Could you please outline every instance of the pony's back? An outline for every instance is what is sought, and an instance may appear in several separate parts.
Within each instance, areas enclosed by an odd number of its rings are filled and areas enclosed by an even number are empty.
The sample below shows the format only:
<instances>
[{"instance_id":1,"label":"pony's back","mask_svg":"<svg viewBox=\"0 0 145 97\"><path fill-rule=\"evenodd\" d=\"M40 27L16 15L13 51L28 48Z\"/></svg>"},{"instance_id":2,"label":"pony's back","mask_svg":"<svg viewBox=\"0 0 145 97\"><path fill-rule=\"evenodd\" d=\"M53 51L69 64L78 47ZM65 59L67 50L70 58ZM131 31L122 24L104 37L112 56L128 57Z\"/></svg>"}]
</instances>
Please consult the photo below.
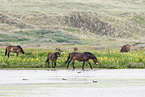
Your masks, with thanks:
<instances>
[{"instance_id":1,"label":"pony's back","mask_svg":"<svg viewBox=\"0 0 145 97\"><path fill-rule=\"evenodd\" d=\"M94 55L91 53L91 52L84 52L84 54Z\"/></svg>"}]
</instances>

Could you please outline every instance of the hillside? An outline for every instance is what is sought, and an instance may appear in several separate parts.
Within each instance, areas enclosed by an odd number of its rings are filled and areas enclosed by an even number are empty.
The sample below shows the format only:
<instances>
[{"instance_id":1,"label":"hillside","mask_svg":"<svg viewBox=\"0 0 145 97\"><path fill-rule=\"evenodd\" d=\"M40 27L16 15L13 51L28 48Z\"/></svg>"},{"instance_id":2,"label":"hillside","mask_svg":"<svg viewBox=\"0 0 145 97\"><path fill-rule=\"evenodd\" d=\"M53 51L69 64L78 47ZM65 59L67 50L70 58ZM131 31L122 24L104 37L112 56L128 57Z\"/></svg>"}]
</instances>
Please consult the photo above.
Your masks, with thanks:
<instances>
[{"instance_id":1,"label":"hillside","mask_svg":"<svg viewBox=\"0 0 145 97\"><path fill-rule=\"evenodd\" d=\"M106 45L111 44L116 44L120 45L124 43L136 43L140 42L145 43L145 4L145 0L86 0L48 0L1 0L0 13L0 45L17 44L27 45L30 44L34 44L38 45L43 44L52 44L63 43L83 45L94 44Z\"/></svg>"}]
</instances>

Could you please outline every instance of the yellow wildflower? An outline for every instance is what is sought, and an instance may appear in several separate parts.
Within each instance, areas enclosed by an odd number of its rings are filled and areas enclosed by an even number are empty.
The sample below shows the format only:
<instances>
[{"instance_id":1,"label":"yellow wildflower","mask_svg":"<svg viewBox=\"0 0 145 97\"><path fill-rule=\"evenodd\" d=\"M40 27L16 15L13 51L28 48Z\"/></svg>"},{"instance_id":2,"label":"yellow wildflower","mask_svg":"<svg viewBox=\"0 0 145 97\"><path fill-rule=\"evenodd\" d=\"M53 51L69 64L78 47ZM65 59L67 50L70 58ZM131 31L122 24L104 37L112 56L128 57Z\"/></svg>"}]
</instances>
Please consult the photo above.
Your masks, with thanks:
<instances>
[{"instance_id":1,"label":"yellow wildflower","mask_svg":"<svg viewBox=\"0 0 145 97\"><path fill-rule=\"evenodd\" d=\"M34 60L32 57L31 59L32 63Z\"/></svg>"},{"instance_id":2,"label":"yellow wildflower","mask_svg":"<svg viewBox=\"0 0 145 97\"><path fill-rule=\"evenodd\" d=\"M38 61L38 58L36 58L36 61Z\"/></svg>"}]
</instances>

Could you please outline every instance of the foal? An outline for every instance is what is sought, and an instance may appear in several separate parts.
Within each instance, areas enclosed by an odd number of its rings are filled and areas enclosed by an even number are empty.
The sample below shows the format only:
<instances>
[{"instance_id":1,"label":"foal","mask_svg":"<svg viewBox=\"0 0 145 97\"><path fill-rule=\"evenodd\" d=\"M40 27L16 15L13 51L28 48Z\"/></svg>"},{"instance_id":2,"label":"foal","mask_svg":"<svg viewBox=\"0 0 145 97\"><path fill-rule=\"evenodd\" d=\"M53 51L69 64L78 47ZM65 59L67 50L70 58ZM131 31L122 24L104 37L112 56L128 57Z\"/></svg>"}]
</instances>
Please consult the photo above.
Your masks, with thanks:
<instances>
[{"instance_id":1,"label":"foal","mask_svg":"<svg viewBox=\"0 0 145 97\"><path fill-rule=\"evenodd\" d=\"M56 53L48 53L48 54L47 58L46 63L48 62L48 69L49 67L49 62L51 59L52 63L52 67L55 68L56 66L56 62L57 58L60 59L60 53L58 52L54 52ZM54 62L54 67L53 65Z\"/></svg>"}]
</instances>

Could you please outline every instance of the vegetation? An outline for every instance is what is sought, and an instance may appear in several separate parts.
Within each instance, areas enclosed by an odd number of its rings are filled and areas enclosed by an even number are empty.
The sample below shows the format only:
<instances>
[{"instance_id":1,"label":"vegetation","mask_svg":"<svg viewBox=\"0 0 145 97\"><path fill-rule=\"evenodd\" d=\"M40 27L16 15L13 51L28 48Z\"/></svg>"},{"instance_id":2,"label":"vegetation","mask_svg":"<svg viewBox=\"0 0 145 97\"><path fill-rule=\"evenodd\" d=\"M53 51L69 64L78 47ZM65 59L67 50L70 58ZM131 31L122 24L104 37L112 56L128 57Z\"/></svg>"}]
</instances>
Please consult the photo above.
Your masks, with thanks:
<instances>
[{"instance_id":1,"label":"vegetation","mask_svg":"<svg viewBox=\"0 0 145 97\"><path fill-rule=\"evenodd\" d=\"M90 60L93 67L94 68L107 68L112 69L117 68L115 69L130 68L145 68L145 53L142 51L136 51L125 53L121 53L115 50L115 49L112 51L95 51L95 49L92 53L98 58L98 61L99 65L97 66L94 64L92 60ZM19 54L21 56L16 57L16 55L12 53L11 54L9 59L7 56L4 56L4 50L2 47L0 50L1 57L0 55L0 68L46 68L49 66L45 62L47 58L47 54L50 52L52 52L52 50L44 49L25 49L26 54L25 55ZM63 51L61 54L61 59L59 60L57 60L57 67L55 68L66 67L64 63L67 59L68 55L69 55L70 51ZM77 67L81 67L82 66L82 62L75 62L75 66ZM89 68L89 66L86 62L85 68ZM72 66L71 64L69 68L72 68ZM51 64L50 62L50 66L51 68Z\"/></svg>"},{"instance_id":2,"label":"vegetation","mask_svg":"<svg viewBox=\"0 0 145 97\"><path fill-rule=\"evenodd\" d=\"M72 41L67 41L67 43L83 44L89 43L87 44L93 43L98 44L98 42L103 41L103 43L112 41L112 38L122 44L126 41L130 43L137 41L145 41L145 18L144 20L145 15L144 11L145 7L145 3L144 0L96 0L98 1L90 0L63 0L36 0L28 0L30 1L22 0L2 0L0 8L0 25L1 23L0 30L0 44L7 45L7 42L11 44L23 44L27 43L34 44L38 38L33 36L34 40L28 39L29 38L24 36L28 36L28 32L33 33L29 35L32 36L34 32L40 32L40 34L42 30L50 30L55 33L60 33L60 30L63 35L62 37L51 41L51 37L52 38L56 36L46 37L50 40L41 41L40 45L41 44L45 44L46 42L59 43L66 42L65 36L66 32L72 35L74 31L70 31L65 29L79 29L79 31L75 31L75 35L73 37L79 36L81 32L83 35L87 33L88 37L92 37L97 39L93 41L89 41L84 38L82 34L80 39L84 39L85 43L80 43ZM19 34L13 33L16 31L21 32L24 38L20 39L17 39ZM43 40L44 37L38 37ZM76 32L82 31L79 33ZM49 34L44 34L47 35Z\"/></svg>"}]
</instances>

